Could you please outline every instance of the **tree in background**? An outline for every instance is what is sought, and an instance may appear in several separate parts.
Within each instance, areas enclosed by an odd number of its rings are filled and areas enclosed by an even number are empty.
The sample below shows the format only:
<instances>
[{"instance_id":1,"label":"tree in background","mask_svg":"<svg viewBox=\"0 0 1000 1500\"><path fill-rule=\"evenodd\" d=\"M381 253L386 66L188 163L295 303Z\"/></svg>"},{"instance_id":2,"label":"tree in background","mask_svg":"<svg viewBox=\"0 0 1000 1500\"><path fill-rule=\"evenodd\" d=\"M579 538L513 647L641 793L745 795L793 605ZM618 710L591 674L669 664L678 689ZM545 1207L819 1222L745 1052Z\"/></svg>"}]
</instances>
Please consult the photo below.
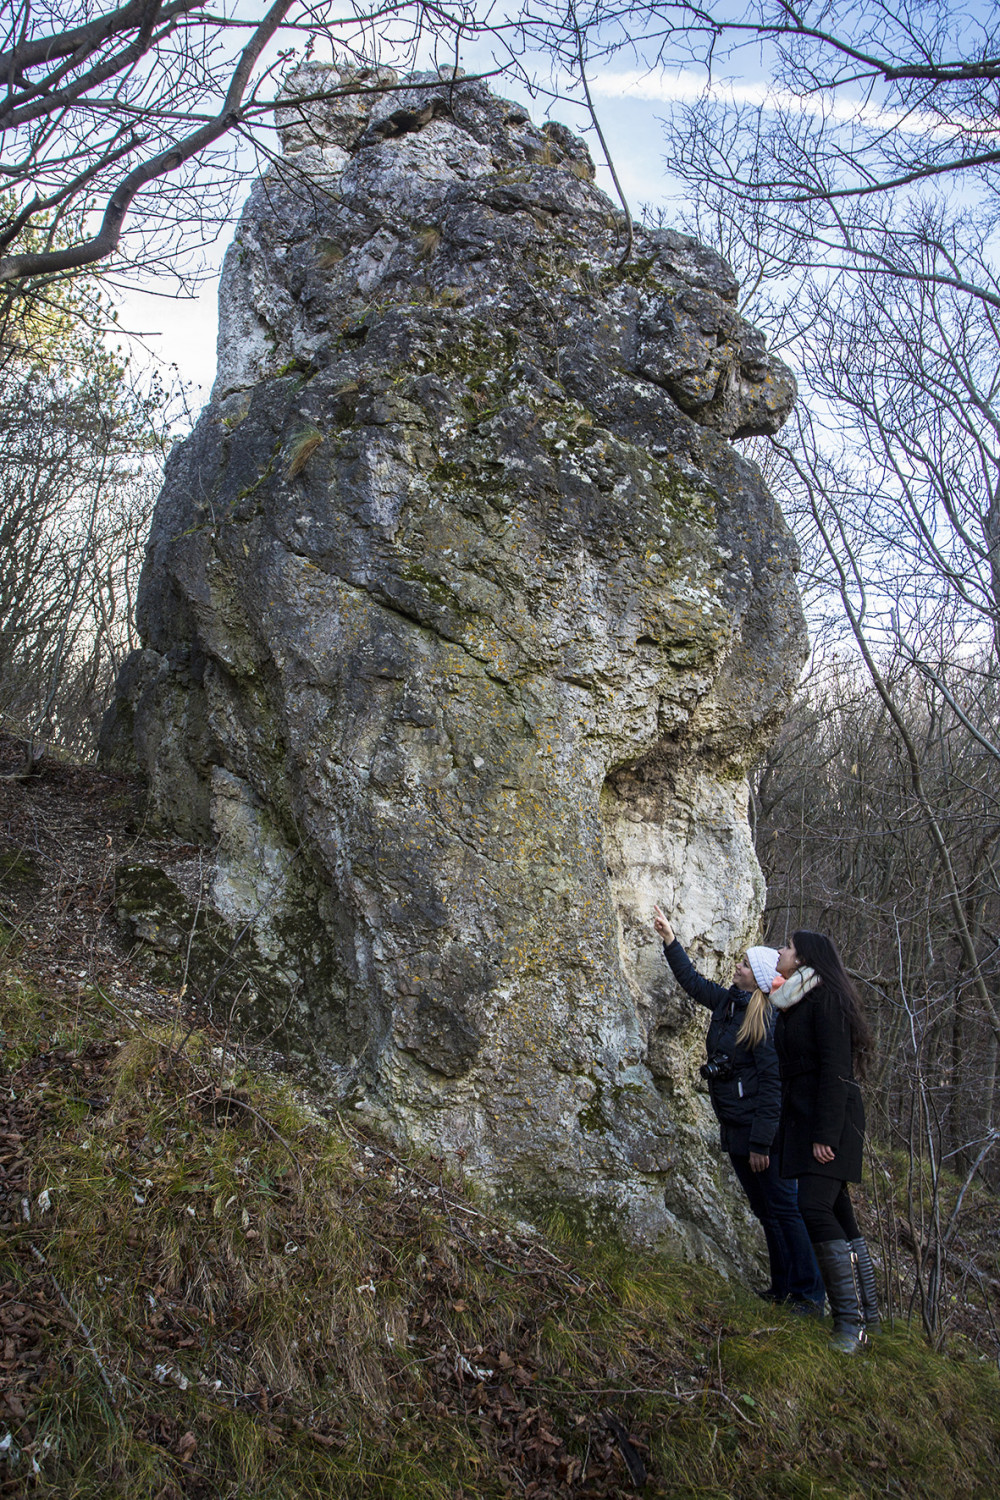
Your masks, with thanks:
<instances>
[{"instance_id":1,"label":"tree in background","mask_svg":"<svg viewBox=\"0 0 1000 1500\"><path fill-rule=\"evenodd\" d=\"M879 1031L877 1098L884 1104L883 1143L904 1148L911 1176L912 1238L925 1325L939 1335L963 1192L945 1186L978 1174L997 1187L1000 937L1000 734L1000 275L996 255L1000 42L992 13L940 6L733 7L652 6L664 43L687 25L692 56L700 40L716 61L753 41L766 83L739 96L721 89L675 111L667 129L668 160L685 185L689 227L728 255L744 287L744 309L800 375L800 406L783 434L755 450L803 545L805 593L816 639L810 676L774 753L760 774L756 812L759 846L770 888L772 933L805 924L837 932L865 985ZM918 1189L926 1175L933 1186L930 1210Z\"/></svg>"},{"instance_id":2,"label":"tree in background","mask_svg":"<svg viewBox=\"0 0 1000 1500\"><path fill-rule=\"evenodd\" d=\"M98 289L77 283L50 288L45 297L24 299L15 322L22 341L9 341L0 377L0 541L5 561L0 576L0 722L26 741L26 769L34 769L45 742L55 741L79 754L90 751L122 653L135 644L132 605L169 423L164 391L157 379L136 382L128 362L110 348L100 328L87 328L86 310L107 311Z\"/></svg>"},{"instance_id":3,"label":"tree in background","mask_svg":"<svg viewBox=\"0 0 1000 1500\"><path fill-rule=\"evenodd\" d=\"M1000 90L1000 23L994 10L971 1L935 0L807 0L797 5L784 0L530 0L519 19L529 35L565 64L578 56L578 37L600 59L624 57L644 70L692 68L709 82L723 75L719 99L727 98L725 79L739 82L728 111L729 141L758 142L759 154L742 150L731 160L713 125L704 144L717 158L715 171L746 197L758 199L781 218L785 204L812 205L816 225L828 222L821 204L866 198L919 181L974 177L995 190L1000 159L996 128ZM754 101L766 93L770 104L764 113Z\"/></svg>"},{"instance_id":4,"label":"tree in background","mask_svg":"<svg viewBox=\"0 0 1000 1500\"><path fill-rule=\"evenodd\" d=\"M982 1270L961 1245L962 1186L978 1176L996 1191L996 1055L993 1019L980 1003L977 982L983 977L991 995L1000 990L1000 807L994 758L957 720L934 686L906 660L883 657L880 664L918 760L930 819L914 797L909 752L863 663L822 641L797 701L756 781L754 800L757 846L769 883L765 927L776 941L799 926L835 931L865 992L877 1037L867 1092L884 1161L908 1210L908 1248L916 1263L915 1289L927 1332L939 1339L947 1327L948 1290ZM970 970L957 940L951 892L942 880L936 839L946 841L964 920L979 962ZM936 666L959 703L968 677L943 657ZM994 686L992 712L1000 710Z\"/></svg>"}]
</instances>

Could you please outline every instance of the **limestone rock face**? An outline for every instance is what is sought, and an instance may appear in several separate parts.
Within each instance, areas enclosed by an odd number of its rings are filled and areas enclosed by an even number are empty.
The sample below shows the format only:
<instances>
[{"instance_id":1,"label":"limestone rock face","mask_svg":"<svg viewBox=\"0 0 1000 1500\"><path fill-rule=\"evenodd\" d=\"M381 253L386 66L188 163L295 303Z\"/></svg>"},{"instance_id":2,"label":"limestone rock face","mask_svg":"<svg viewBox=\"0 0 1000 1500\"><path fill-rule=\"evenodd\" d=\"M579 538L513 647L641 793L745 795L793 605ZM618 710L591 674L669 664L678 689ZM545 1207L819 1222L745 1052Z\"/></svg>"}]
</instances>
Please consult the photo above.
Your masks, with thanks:
<instances>
[{"instance_id":1,"label":"limestone rock face","mask_svg":"<svg viewBox=\"0 0 1000 1500\"><path fill-rule=\"evenodd\" d=\"M464 1158L465 1169L530 1209L561 1202L611 1214L635 1236L681 1235L694 1253L736 1255L712 1145L717 1133L696 1075L704 1024L669 978L650 924L652 902L666 904L695 957L720 978L754 932L762 886L747 827L747 770L779 719L805 652L792 542L758 471L727 440L777 429L794 402L794 380L735 310L736 282L721 259L681 234L640 232L624 265L624 222L600 191L585 146L558 124L540 128L481 84L417 75L388 92L312 101L337 75L311 63L294 76L279 121L286 155L254 188L224 267L216 390L193 436L172 455L154 521L139 605L144 649L129 661L106 737L107 754L137 756L157 821L191 840L216 843L211 904L272 978L243 998L344 1095L404 1138Z\"/></svg>"}]
</instances>

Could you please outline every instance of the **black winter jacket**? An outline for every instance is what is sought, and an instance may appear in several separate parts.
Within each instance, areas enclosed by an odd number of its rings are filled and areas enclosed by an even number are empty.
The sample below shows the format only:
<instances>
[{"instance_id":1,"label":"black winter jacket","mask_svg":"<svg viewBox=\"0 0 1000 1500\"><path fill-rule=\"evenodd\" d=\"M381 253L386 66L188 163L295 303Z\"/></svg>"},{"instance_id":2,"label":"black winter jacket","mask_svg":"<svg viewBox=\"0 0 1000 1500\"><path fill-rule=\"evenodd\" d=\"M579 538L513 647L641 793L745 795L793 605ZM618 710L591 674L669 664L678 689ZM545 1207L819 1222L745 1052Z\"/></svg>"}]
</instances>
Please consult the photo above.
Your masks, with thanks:
<instances>
[{"instance_id":1,"label":"black winter jacket","mask_svg":"<svg viewBox=\"0 0 1000 1500\"><path fill-rule=\"evenodd\" d=\"M720 1052L733 1059L733 1074L728 1080L709 1080L709 1095L720 1125L722 1147L733 1155L769 1154L779 1121L781 1098L778 1061L772 1040L768 1037L753 1051L735 1043L751 994L734 985L726 988L700 975L677 940L664 947L664 954L678 983L692 998L712 1011L706 1042L708 1058Z\"/></svg>"},{"instance_id":2,"label":"black winter jacket","mask_svg":"<svg viewBox=\"0 0 1000 1500\"><path fill-rule=\"evenodd\" d=\"M860 1090L854 1078L850 1027L840 1006L829 998L822 984L777 1017L774 1038L780 1064L783 1098L778 1152L781 1177L798 1177L808 1172L850 1182L861 1181L865 1117ZM813 1157L812 1143L828 1145L836 1152L832 1163L822 1164Z\"/></svg>"}]
</instances>

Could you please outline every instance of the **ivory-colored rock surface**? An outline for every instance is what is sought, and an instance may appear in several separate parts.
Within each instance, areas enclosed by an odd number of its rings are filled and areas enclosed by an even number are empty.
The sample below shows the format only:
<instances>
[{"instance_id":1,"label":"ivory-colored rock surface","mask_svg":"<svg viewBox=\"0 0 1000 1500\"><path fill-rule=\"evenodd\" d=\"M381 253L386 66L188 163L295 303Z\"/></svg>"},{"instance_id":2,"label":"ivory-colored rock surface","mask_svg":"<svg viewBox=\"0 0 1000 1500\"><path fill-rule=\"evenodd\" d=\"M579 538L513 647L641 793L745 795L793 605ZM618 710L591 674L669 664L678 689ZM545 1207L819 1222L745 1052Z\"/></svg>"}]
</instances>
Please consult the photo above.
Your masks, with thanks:
<instances>
[{"instance_id":1,"label":"ivory-colored rock surface","mask_svg":"<svg viewBox=\"0 0 1000 1500\"><path fill-rule=\"evenodd\" d=\"M272 977L242 1002L351 1101L409 1140L464 1158L465 1169L532 1212L557 1203L612 1216L638 1237L680 1236L693 1253L739 1257L711 1119L696 1074L704 1023L668 977L649 922L654 899L668 905L691 952L721 978L756 928L762 886L746 823L746 772L779 719L805 652L792 542L758 471L728 440L777 429L794 401L794 381L737 313L732 272L710 251L674 232L639 232L626 260L624 220L597 186L583 142L473 84L420 75L391 92L296 104L338 80L313 63L295 75L280 121L286 156L255 187L224 265L216 391L193 436L172 455L154 523L139 605L144 648L125 667L105 753L138 757L156 820L189 839L216 843L211 903Z\"/></svg>"}]
</instances>

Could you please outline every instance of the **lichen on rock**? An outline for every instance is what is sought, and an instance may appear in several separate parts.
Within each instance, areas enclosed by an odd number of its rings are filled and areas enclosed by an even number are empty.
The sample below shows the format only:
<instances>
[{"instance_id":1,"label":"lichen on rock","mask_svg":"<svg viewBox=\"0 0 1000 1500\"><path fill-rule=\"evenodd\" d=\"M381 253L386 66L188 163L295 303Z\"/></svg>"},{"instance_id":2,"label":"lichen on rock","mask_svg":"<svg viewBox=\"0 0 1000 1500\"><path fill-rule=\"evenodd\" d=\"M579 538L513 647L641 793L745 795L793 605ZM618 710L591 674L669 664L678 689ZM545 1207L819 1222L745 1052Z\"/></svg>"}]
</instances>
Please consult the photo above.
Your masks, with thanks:
<instances>
[{"instance_id":1,"label":"lichen on rock","mask_svg":"<svg viewBox=\"0 0 1000 1500\"><path fill-rule=\"evenodd\" d=\"M696 1254L734 1255L709 1143L714 1131L694 1074L702 1027L667 979L649 921L652 901L666 902L705 966L720 970L755 930L762 888L746 822L746 773L779 720L804 654L804 628L794 580L795 547L757 469L728 440L777 429L794 402L794 380L735 310L736 281L718 256L682 235L641 230L624 265L622 218L597 186L586 146L560 125L542 127L478 82L421 76L368 79L389 91L317 98L338 75L311 62L291 78L279 119L285 154L254 187L224 266L216 388L193 436L172 455L153 525L138 614L144 649L125 667L104 753L139 759L154 820L192 840L216 843L212 907L271 967L275 1021L289 1004L335 1087L408 1140L452 1153L497 1194L534 1206L571 1201L641 1237L680 1236Z\"/></svg>"}]
</instances>

